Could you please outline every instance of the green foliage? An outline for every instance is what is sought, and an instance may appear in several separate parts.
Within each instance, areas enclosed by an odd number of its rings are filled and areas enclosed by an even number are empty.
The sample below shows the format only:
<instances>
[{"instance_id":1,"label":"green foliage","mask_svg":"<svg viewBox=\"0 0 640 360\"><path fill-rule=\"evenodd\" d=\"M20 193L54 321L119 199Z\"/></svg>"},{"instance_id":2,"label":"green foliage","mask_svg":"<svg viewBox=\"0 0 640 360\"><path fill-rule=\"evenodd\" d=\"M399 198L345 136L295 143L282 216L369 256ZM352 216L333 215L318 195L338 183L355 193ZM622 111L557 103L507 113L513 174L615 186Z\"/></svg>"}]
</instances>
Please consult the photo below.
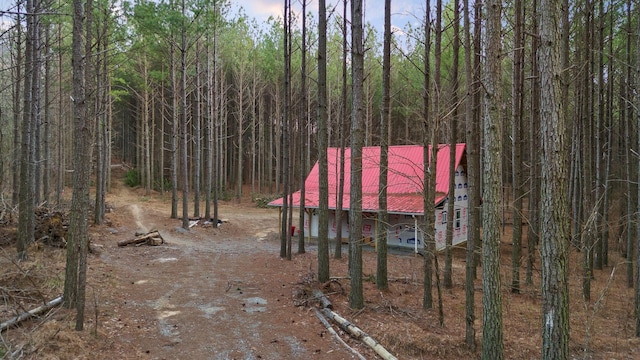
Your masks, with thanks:
<instances>
[{"instance_id":1,"label":"green foliage","mask_svg":"<svg viewBox=\"0 0 640 360\"><path fill-rule=\"evenodd\" d=\"M218 193L218 199L222 201L228 201L232 200L235 196L235 192L233 190L225 189L227 188L220 190Z\"/></svg>"},{"instance_id":2,"label":"green foliage","mask_svg":"<svg viewBox=\"0 0 640 360\"><path fill-rule=\"evenodd\" d=\"M281 194L259 194L255 193L253 194L252 195L252 202L254 202L258 208L267 208L267 204L276 199L282 196Z\"/></svg>"},{"instance_id":3,"label":"green foliage","mask_svg":"<svg viewBox=\"0 0 640 360\"><path fill-rule=\"evenodd\" d=\"M125 177L124 182L127 186L134 187L139 186L141 183L141 179L139 171L135 169L131 169L125 173Z\"/></svg>"},{"instance_id":4,"label":"green foliage","mask_svg":"<svg viewBox=\"0 0 640 360\"><path fill-rule=\"evenodd\" d=\"M161 190L161 186L162 184L165 191L172 189L171 188L171 180L167 178L158 178L154 180L154 182L153 186L154 190L159 191Z\"/></svg>"}]
</instances>

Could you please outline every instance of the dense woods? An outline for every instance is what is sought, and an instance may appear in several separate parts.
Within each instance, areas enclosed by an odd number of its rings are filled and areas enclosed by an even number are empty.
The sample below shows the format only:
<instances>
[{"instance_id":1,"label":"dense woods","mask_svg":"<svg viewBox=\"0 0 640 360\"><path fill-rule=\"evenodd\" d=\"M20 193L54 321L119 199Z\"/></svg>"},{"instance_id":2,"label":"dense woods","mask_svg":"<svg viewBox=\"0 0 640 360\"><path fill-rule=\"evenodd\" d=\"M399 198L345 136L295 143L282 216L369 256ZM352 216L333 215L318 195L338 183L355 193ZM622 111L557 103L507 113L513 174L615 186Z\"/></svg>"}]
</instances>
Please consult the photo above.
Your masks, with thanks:
<instances>
[{"instance_id":1,"label":"dense woods","mask_svg":"<svg viewBox=\"0 0 640 360\"><path fill-rule=\"evenodd\" d=\"M467 346L476 347L473 279L480 260L483 265L483 358L501 359L502 337L500 283L508 283L513 294L532 282L532 272L542 270L544 357L551 359L569 358L567 251L577 249L581 253L582 297L589 303L593 276L612 267L611 253L623 254L628 286L635 287L636 336L640 336L640 187L640 19L639 2L594 0L432 1L415 2L414 23L394 24L393 0L387 1L389 24L367 22L361 1L319 1L321 9L285 0L283 16L259 23L223 0L92 0L68 2L56 0L15 0L0 12L0 213L19 213L17 259L28 259L27 245L33 241L34 206L60 203L63 191L73 191L72 234L65 302L70 306L84 307L82 280L86 251L86 221L102 223L114 165L126 168L126 184L172 197L171 215L188 228L189 216L217 219L218 200L269 199L299 190L312 164L319 159L326 168L326 147L350 147L355 162L363 146L424 145L466 142L471 204L465 281L467 285ZM351 163L352 173L341 176L352 185L349 252L352 308L362 308L361 211L357 196L360 164ZM452 287L450 244L444 254L435 254L428 243L424 257L424 309L433 308L432 286L440 291L440 265L445 287ZM506 223L513 224L512 268L507 279L500 279L500 235ZM324 233L318 243L319 280L330 279L328 234ZM290 226L297 226L286 204L280 256L292 259ZM427 206L433 206L435 175L425 173L424 196ZM377 286L386 288L386 269L378 269ZM380 190L380 205L385 207L384 186ZM386 252L379 257L380 267L386 264ZM425 228L432 228L434 219L427 217ZM298 252L304 252L304 240L300 236Z\"/></svg>"}]
</instances>

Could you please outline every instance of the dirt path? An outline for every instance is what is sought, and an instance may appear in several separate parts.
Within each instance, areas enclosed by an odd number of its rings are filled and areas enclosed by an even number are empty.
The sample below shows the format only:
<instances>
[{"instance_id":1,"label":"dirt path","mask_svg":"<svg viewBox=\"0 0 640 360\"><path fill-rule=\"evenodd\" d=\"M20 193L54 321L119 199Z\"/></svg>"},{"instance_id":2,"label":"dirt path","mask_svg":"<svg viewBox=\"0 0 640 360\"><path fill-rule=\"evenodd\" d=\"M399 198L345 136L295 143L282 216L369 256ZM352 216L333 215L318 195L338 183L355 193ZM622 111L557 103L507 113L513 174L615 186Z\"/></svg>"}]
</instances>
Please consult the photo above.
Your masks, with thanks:
<instances>
[{"instance_id":1,"label":"dirt path","mask_svg":"<svg viewBox=\"0 0 640 360\"><path fill-rule=\"evenodd\" d=\"M111 232L102 238L104 249L101 255L101 263L95 270L102 273L102 281L112 282L112 293L100 295L104 300L101 305L99 322L102 330L113 341L104 352L105 358L189 359L351 359L351 355L326 334L311 311L293 304L292 292L303 275L312 266L315 255L300 256L288 264L288 271L282 271L284 261L278 257L279 245L277 238L277 212L240 206L222 206L220 216L230 220L219 228L196 227L188 232L178 228L180 221L169 218L165 203L127 201L125 206L117 207L111 216L118 219ZM135 231L147 231L152 229L160 231L167 244L154 247L145 246L118 248L115 241L131 236Z\"/></svg>"}]
</instances>

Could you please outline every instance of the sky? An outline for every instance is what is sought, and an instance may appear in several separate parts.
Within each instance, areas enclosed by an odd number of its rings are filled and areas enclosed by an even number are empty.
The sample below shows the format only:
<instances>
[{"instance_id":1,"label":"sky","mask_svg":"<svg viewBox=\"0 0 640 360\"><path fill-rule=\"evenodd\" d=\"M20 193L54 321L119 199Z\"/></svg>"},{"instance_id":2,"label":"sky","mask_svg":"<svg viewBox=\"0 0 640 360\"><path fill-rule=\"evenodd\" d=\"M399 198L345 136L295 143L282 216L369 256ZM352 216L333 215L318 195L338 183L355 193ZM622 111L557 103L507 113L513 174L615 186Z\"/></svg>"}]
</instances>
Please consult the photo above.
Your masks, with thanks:
<instances>
[{"instance_id":1,"label":"sky","mask_svg":"<svg viewBox=\"0 0 640 360\"><path fill-rule=\"evenodd\" d=\"M249 17L254 19L259 23L266 22L269 16L279 17L282 18L283 14L284 0L229 0L231 4L231 13L235 15L241 6L244 11ZM404 28L407 23L411 23L418 28L423 19L425 1L415 0L391 0L392 12L392 26L400 29ZM364 18L365 23L371 23L381 34L383 30L384 14L384 0L363 0L365 5ZM342 13L342 0L325 0L329 10L338 4L336 11ZM0 0L0 10L7 10L11 8L15 5L16 0ZM314 15L317 19L318 0L308 0L307 7ZM292 7L298 14L301 10L301 0L291 0Z\"/></svg>"},{"instance_id":2,"label":"sky","mask_svg":"<svg viewBox=\"0 0 640 360\"><path fill-rule=\"evenodd\" d=\"M284 0L231 0L232 8L231 12L235 14L241 6L249 18L253 18L260 22L265 22L271 16L283 18ZM402 29L407 23L411 23L417 28L423 20L425 2L418 0L391 0L392 26ZM365 23L371 23L381 34L383 30L384 16L384 0L363 0L365 5L364 16ZM332 8L338 3L336 11L342 13L342 0L326 0L328 10ZM318 0L312 0L307 4L307 8L317 19ZM292 0L292 8L297 12L301 12L301 0Z\"/></svg>"}]
</instances>

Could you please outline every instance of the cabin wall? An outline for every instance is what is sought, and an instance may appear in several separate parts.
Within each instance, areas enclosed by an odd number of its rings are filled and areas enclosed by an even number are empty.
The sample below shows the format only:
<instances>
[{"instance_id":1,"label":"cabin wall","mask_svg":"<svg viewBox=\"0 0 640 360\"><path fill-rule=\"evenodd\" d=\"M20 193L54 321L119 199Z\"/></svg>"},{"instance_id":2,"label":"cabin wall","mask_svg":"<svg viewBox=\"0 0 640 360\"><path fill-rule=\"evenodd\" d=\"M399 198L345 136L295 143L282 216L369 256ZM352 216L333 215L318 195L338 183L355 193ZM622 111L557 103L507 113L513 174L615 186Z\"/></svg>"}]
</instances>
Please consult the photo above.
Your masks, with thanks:
<instances>
[{"instance_id":1,"label":"cabin wall","mask_svg":"<svg viewBox=\"0 0 640 360\"><path fill-rule=\"evenodd\" d=\"M466 242L468 230L468 185L466 172L463 166L459 166L456 172L455 179L456 187L454 201L454 213L452 217L447 214L448 199L435 210L435 233L437 250L443 250L445 246L447 221L453 219L454 223L453 246ZM424 247L422 229L424 222L424 217L401 214L389 214L389 225L387 229L387 245L409 248L416 247L420 248ZM314 237L318 237L318 228L319 218L316 208L305 214L305 225L304 232ZM376 213L363 213L363 238L375 239L376 229ZM335 239L339 232L336 228L335 211L329 210L329 239ZM348 212L344 211L342 217L342 229L341 234L343 239L347 240L349 236ZM418 229L416 232L416 220ZM311 218L308 217L311 212Z\"/></svg>"}]
</instances>

